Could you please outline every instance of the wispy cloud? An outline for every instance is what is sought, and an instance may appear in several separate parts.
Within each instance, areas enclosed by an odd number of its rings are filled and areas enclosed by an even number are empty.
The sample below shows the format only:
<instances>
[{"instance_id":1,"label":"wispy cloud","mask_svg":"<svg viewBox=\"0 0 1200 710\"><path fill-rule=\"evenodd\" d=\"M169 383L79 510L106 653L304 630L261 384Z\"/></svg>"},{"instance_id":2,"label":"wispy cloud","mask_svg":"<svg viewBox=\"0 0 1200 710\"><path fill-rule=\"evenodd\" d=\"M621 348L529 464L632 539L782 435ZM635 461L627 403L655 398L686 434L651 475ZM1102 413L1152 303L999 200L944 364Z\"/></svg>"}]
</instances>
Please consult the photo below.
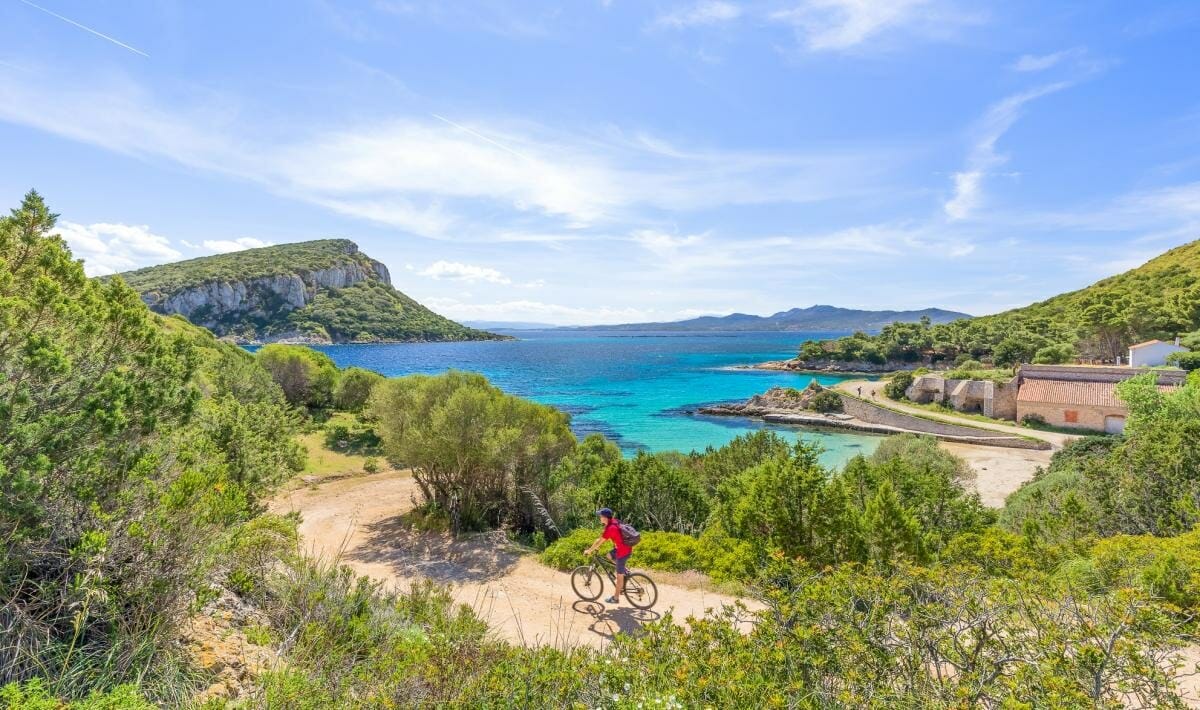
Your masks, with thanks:
<instances>
[{"instance_id":1,"label":"wispy cloud","mask_svg":"<svg viewBox=\"0 0 1200 710\"><path fill-rule=\"evenodd\" d=\"M996 149L997 142L1021 116L1024 105L1036 99L1060 91L1070 86L1070 82L1055 82L1007 97L989 108L974 130L977 136L963 170L953 175L953 195L944 205L944 213L952 220L964 220L981 205L983 198L983 183L988 174L1008 161L1008 156L998 153Z\"/></svg>"},{"instance_id":2,"label":"wispy cloud","mask_svg":"<svg viewBox=\"0 0 1200 710\"><path fill-rule=\"evenodd\" d=\"M273 245L275 242L265 241L250 237L244 237L228 240L204 240L202 243L205 248L218 253L231 253L248 249L259 248Z\"/></svg>"},{"instance_id":3,"label":"wispy cloud","mask_svg":"<svg viewBox=\"0 0 1200 710\"><path fill-rule=\"evenodd\" d=\"M692 5L680 7L662 14L655 18L653 25L658 27L677 28L722 24L736 19L742 15L742 9L739 5L721 0L702 0Z\"/></svg>"},{"instance_id":4,"label":"wispy cloud","mask_svg":"<svg viewBox=\"0 0 1200 710\"><path fill-rule=\"evenodd\" d=\"M511 279L505 276L499 271L493 268L448 261L438 260L419 272L418 275L438 280L451 280L469 282L487 282L495 284L507 285L512 283Z\"/></svg>"},{"instance_id":5,"label":"wispy cloud","mask_svg":"<svg viewBox=\"0 0 1200 710\"><path fill-rule=\"evenodd\" d=\"M1041 55L1024 54L1012 65L1014 70L1020 72L1034 72L1043 71L1057 65L1065 59L1079 54L1080 50L1072 49Z\"/></svg>"},{"instance_id":6,"label":"wispy cloud","mask_svg":"<svg viewBox=\"0 0 1200 710\"><path fill-rule=\"evenodd\" d=\"M979 23L980 17L956 11L940 0L801 0L784 9L774 11L769 16L771 20L785 24L793 28L801 44L810 51L844 51L854 49L891 31L904 30L930 36L948 36L965 25Z\"/></svg>"},{"instance_id":7,"label":"wispy cloud","mask_svg":"<svg viewBox=\"0 0 1200 710\"><path fill-rule=\"evenodd\" d=\"M431 238L470 240L502 238L521 241L521 233L536 235L535 241L563 242L582 229L608 229L643 220L645 211L707 210L720 205L795 204L852 198L886 189L881 178L903 161L903 152L878 145L858 150L798 153L687 149L641 135L632 138L611 129L599 137L568 134L524 121L447 119L441 114L387 119L299 132L284 122L270 138L248 133L235 103L210 94L189 107L162 108L155 99L131 81L90 80L80 85L65 77L43 76L32 78L0 74L0 119L138 157L160 159L253 181L276 193ZM490 214L484 223L473 215Z\"/></svg>"},{"instance_id":8,"label":"wispy cloud","mask_svg":"<svg viewBox=\"0 0 1200 710\"><path fill-rule=\"evenodd\" d=\"M472 302L446 297L426 297L422 301L439 313L458 320L485 320L492 319L537 321L563 325L585 325L630 322L642 322L671 316L675 313L663 313L648 309L628 307L611 307L603 306L586 308L531 300L515 300L488 302Z\"/></svg>"},{"instance_id":9,"label":"wispy cloud","mask_svg":"<svg viewBox=\"0 0 1200 710\"><path fill-rule=\"evenodd\" d=\"M172 246L168 238L154 233L145 225L131 225L116 223L97 223L86 225L68 221L60 221L56 230L71 248L74 256L83 260L85 272L90 276L106 275L178 259L183 255Z\"/></svg>"},{"instance_id":10,"label":"wispy cloud","mask_svg":"<svg viewBox=\"0 0 1200 710\"><path fill-rule=\"evenodd\" d=\"M103 39L127 50L147 58L151 55L143 51L92 28L82 24L76 21L33 3L28 0L19 0L24 4Z\"/></svg>"}]
</instances>

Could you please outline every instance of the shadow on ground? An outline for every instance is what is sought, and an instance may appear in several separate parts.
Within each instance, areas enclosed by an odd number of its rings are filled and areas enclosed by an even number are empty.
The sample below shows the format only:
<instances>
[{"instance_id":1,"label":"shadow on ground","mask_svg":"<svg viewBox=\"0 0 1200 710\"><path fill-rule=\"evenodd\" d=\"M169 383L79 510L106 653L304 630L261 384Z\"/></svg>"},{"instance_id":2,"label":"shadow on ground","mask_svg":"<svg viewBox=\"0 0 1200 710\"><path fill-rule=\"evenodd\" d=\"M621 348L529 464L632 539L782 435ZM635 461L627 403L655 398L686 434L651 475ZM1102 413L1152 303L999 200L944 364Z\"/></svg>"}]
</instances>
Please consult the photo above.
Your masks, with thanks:
<instances>
[{"instance_id":1,"label":"shadow on ground","mask_svg":"<svg viewBox=\"0 0 1200 710\"><path fill-rule=\"evenodd\" d=\"M362 527L368 538L346 555L348 559L361 562L387 564L394 574L405 577L419 575L441 583L459 583L482 582L498 579L509 573L520 559L520 554L510 548L507 540L501 531L456 537L448 533L432 533L413 529L402 514L368 524Z\"/></svg>"},{"instance_id":2,"label":"shadow on ground","mask_svg":"<svg viewBox=\"0 0 1200 710\"><path fill-rule=\"evenodd\" d=\"M599 602L577 601L572 604L572 609L578 613L587 614L594 619L587 628L594 633L610 640L618 633L636 635L640 633L644 625L662 618L660 613L650 610L640 610L629 607L619 607L609 608Z\"/></svg>"}]
</instances>

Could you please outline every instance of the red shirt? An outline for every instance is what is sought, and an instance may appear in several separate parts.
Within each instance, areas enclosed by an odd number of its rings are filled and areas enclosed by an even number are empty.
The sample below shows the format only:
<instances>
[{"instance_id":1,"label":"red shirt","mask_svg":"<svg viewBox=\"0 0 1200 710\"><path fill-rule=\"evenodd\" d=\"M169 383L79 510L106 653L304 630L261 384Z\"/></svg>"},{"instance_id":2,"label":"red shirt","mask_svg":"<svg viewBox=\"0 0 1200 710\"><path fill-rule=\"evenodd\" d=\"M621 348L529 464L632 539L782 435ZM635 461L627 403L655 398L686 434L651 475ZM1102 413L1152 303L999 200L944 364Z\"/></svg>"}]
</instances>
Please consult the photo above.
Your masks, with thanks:
<instances>
[{"instance_id":1,"label":"red shirt","mask_svg":"<svg viewBox=\"0 0 1200 710\"><path fill-rule=\"evenodd\" d=\"M616 552L617 557L625 557L632 553L632 548L624 543L620 530L618 521L614 519L605 527L602 537L613 542Z\"/></svg>"}]
</instances>

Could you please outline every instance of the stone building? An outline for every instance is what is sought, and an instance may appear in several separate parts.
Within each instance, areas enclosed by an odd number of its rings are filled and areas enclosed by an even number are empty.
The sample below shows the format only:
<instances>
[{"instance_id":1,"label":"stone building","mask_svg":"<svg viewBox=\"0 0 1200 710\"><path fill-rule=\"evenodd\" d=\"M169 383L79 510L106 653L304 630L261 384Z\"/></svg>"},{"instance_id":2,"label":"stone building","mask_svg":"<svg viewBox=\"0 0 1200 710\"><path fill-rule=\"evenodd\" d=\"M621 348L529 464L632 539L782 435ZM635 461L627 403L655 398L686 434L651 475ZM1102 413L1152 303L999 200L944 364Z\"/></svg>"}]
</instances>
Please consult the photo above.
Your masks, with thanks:
<instances>
[{"instance_id":1,"label":"stone building","mask_svg":"<svg viewBox=\"0 0 1200 710\"><path fill-rule=\"evenodd\" d=\"M1026 417L1035 416L1054 426L1119 434L1123 431L1128 410L1116 393L1116 383L1146 372L1156 372L1160 390L1168 391L1183 384L1186 374L1183 370L1156 370L1128 367L1101 367L1058 365L1022 365L1017 376L1016 421L1024 421Z\"/></svg>"},{"instance_id":2,"label":"stone building","mask_svg":"<svg viewBox=\"0 0 1200 710\"><path fill-rule=\"evenodd\" d=\"M1152 370L1148 368L1065 365L1023 365L1008 383L998 383L989 381L947 379L934 373L916 377L905 395L913 401L942 403L959 411L980 413L994 418L1022 421L1029 415L1055 426L1111 433L1122 432L1128 410L1116 395L1116 383L1145 372L1157 372L1159 387L1165 391L1182 385L1187 373L1181 370Z\"/></svg>"}]
</instances>

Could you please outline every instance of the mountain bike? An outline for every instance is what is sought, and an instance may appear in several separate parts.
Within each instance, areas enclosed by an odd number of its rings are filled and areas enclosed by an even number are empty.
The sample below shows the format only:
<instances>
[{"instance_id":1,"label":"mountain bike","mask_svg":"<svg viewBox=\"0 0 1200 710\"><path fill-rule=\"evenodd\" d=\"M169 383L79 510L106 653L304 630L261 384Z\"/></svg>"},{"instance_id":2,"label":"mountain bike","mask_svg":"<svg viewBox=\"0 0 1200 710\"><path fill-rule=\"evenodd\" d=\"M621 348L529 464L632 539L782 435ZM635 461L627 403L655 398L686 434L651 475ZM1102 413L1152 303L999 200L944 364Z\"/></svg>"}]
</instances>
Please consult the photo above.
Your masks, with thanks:
<instances>
[{"instance_id":1,"label":"mountain bike","mask_svg":"<svg viewBox=\"0 0 1200 710\"><path fill-rule=\"evenodd\" d=\"M603 579L606 575L615 590L616 586L615 565L609 557L593 554L587 563L576 568L571 575L571 584L577 596L586 601L595 601L602 595L604 586ZM657 588L653 580L646 574L639 572L631 572L625 575L624 596L631 605L639 609L650 609L657 601Z\"/></svg>"}]
</instances>

